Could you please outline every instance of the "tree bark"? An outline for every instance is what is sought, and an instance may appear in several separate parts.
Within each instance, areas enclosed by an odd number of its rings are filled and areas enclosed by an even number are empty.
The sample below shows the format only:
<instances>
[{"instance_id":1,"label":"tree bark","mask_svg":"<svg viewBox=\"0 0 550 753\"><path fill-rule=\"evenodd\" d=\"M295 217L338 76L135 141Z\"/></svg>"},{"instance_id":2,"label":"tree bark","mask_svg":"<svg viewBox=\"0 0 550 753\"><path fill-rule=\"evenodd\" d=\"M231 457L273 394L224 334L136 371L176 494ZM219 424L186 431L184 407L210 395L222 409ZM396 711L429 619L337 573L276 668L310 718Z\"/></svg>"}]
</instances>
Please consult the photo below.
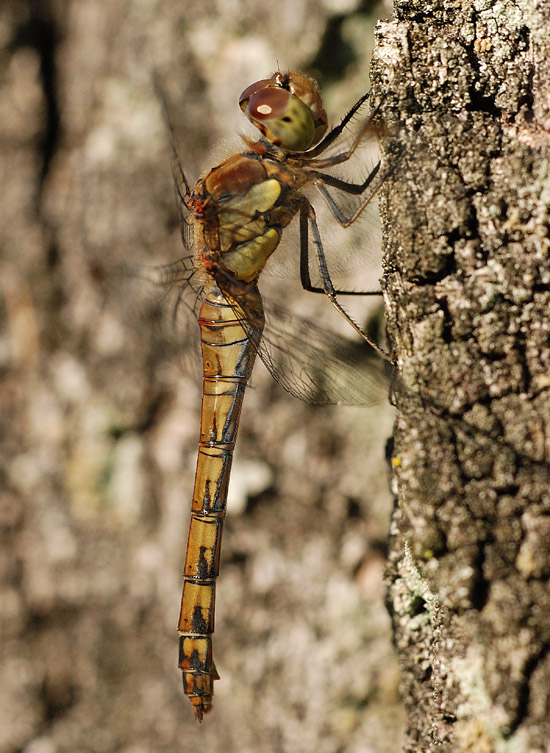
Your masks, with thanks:
<instances>
[{"instance_id":1,"label":"tree bark","mask_svg":"<svg viewBox=\"0 0 550 753\"><path fill-rule=\"evenodd\" d=\"M384 288L397 375L394 391L397 412L392 459L398 502L393 515L388 572L388 598L402 670L402 691L409 714L405 751L547 751L550 734L550 471L549 285L550 123L550 5L540 2L411 2L397 0L394 21L379 24L373 69L374 99L388 128L387 149L402 148L382 199L386 251Z\"/></svg>"}]
</instances>

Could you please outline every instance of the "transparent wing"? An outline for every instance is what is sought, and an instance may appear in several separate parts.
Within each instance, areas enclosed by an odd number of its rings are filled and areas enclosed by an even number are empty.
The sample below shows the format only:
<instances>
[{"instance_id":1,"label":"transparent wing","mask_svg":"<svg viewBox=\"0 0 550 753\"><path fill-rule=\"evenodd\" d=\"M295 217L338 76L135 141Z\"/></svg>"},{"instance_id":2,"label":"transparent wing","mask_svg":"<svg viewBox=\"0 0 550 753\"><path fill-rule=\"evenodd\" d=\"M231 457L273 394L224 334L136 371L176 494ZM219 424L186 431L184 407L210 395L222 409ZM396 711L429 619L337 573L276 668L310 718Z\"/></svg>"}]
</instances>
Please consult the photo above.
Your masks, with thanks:
<instances>
[{"instance_id":1,"label":"transparent wing","mask_svg":"<svg viewBox=\"0 0 550 753\"><path fill-rule=\"evenodd\" d=\"M202 284L194 265L194 257L188 256L172 264L157 266L134 264L111 264L103 259L93 262L90 270L96 287L103 299L105 310L116 312L115 316L127 328L141 333L141 340L160 361L173 361L184 372L199 380L202 372L199 336L196 312L201 300Z\"/></svg>"},{"instance_id":2,"label":"transparent wing","mask_svg":"<svg viewBox=\"0 0 550 753\"><path fill-rule=\"evenodd\" d=\"M369 405L386 400L388 390L383 363L365 342L354 343L321 327L313 320L298 316L272 300L263 299L263 311L258 311L257 296L248 292L256 290L234 280L227 279L220 286L228 301L232 304L236 317L242 324L265 366L279 384L295 397L314 404L354 404ZM265 316L265 325L262 336L262 327Z\"/></svg>"},{"instance_id":3,"label":"transparent wing","mask_svg":"<svg viewBox=\"0 0 550 753\"><path fill-rule=\"evenodd\" d=\"M328 403L370 405L387 400L388 386L383 363L364 342L356 343L341 337L321 327L312 320L297 317L272 301L264 301L266 324L264 336L258 347L260 357L276 381L291 394L314 405Z\"/></svg>"},{"instance_id":4,"label":"transparent wing","mask_svg":"<svg viewBox=\"0 0 550 753\"><path fill-rule=\"evenodd\" d=\"M255 346L262 361L278 383L295 397L314 404L334 403L366 405L384 401L387 397L387 384L381 359L373 357L368 345L362 342L354 343L319 326L317 322L298 316L271 299L264 300L265 326L262 337L262 316L257 307L257 297L248 294L249 287L237 281L227 279L222 289ZM185 257L174 263L155 267L143 265L126 265L110 272L108 284L117 307L123 309L132 326L147 327L151 345L166 358L176 362L186 372L200 378L200 353L197 314L201 303L204 280L195 267L193 257Z\"/></svg>"},{"instance_id":5,"label":"transparent wing","mask_svg":"<svg viewBox=\"0 0 550 753\"><path fill-rule=\"evenodd\" d=\"M153 78L156 92L161 103L164 120L169 134L170 156L170 162L181 236L184 247L187 251L192 252L194 245L194 224L185 205L185 199L191 195L191 188L184 171L176 146L175 133L167 97L159 77L156 73Z\"/></svg>"}]
</instances>

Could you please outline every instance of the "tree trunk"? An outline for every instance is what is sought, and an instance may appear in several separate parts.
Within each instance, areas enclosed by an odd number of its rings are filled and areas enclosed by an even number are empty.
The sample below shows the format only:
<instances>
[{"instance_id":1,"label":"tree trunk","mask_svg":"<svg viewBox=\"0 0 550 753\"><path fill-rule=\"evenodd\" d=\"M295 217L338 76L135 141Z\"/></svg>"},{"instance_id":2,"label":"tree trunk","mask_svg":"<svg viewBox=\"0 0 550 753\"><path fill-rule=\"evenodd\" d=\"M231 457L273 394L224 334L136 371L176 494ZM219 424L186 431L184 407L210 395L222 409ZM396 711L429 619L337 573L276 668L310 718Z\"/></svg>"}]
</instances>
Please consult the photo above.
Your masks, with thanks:
<instances>
[{"instance_id":1,"label":"tree trunk","mask_svg":"<svg viewBox=\"0 0 550 753\"><path fill-rule=\"evenodd\" d=\"M550 154L550 5L540 2L410 2L396 1L395 20L379 25L374 64L374 98L389 129L388 149L402 148L382 199L386 249L384 286L397 375L393 397L398 410L392 459L398 501L392 523L388 598L402 670L402 691L408 710L407 751L547 751L550 734L550 499L549 254Z\"/></svg>"}]
</instances>

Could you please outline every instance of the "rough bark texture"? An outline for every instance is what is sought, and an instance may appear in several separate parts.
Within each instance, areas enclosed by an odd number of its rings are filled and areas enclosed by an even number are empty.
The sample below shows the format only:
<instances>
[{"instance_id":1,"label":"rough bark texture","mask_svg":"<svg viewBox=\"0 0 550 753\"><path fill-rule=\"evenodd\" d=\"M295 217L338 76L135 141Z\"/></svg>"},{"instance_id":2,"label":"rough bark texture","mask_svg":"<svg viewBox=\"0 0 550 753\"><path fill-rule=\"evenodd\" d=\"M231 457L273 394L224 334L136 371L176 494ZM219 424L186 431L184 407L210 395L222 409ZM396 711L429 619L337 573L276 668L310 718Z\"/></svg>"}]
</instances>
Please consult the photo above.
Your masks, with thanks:
<instances>
[{"instance_id":1,"label":"rough bark texture","mask_svg":"<svg viewBox=\"0 0 550 753\"><path fill-rule=\"evenodd\" d=\"M345 13L334 3L305 0L215 2L211 0L56 0L48 3L1 0L0 5L0 251L1 255L0 554L0 751L136 753L167 751L223 753L373 751L391 753L399 747L402 719L389 619L383 605L382 573L389 514L384 444L392 423L391 409L315 409L288 397L258 367L245 401L233 475L233 498L242 501L226 521L216 617L215 650L219 673L213 713L199 727L183 694L177 662L177 618L198 436L199 380L165 357L178 343L157 341L135 301L121 288L114 306L104 300L91 260L165 263L182 254L169 169L168 141L150 74L158 69L172 102L183 160L191 179L215 162L209 151L219 138L230 139L228 151L240 145L233 137L245 125L236 100L244 87L280 68L297 67L319 73L332 123L368 88L372 17L348 0ZM286 291L289 280L277 279L277 287Z\"/></svg>"},{"instance_id":2,"label":"rough bark texture","mask_svg":"<svg viewBox=\"0 0 550 753\"><path fill-rule=\"evenodd\" d=\"M393 460L399 505L394 514L388 576L390 605L403 674L402 691L408 711L407 751L549 751L550 730L550 376L549 208L550 202L550 5L540 2L447 2L396 2L394 22L379 24L373 80L383 119L395 130L403 152L383 201L387 251L384 287L399 377L394 396L398 410Z\"/></svg>"}]
</instances>

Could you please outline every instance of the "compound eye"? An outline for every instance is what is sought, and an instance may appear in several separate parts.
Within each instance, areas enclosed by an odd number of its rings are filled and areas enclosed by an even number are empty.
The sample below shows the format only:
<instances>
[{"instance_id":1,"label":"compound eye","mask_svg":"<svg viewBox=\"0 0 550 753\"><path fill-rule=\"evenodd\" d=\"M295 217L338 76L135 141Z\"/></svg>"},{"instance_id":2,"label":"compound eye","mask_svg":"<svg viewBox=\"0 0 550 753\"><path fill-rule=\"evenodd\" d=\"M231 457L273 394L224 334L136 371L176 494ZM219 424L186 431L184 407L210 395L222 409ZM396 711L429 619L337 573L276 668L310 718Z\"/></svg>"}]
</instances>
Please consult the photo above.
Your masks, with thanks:
<instances>
[{"instance_id":1,"label":"compound eye","mask_svg":"<svg viewBox=\"0 0 550 753\"><path fill-rule=\"evenodd\" d=\"M261 90L268 87L273 84L270 79L264 79L256 82L247 87L241 94L239 98L239 106L243 109L247 104L249 99L255 94Z\"/></svg>"},{"instance_id":2,"label":"compound eye","mask_svg":"<svg viewBox=\"0 0 550 753\"><path fill-rule=\"evenodd\" d=\"M250 117L259 121L285 118L288 107L289 101L292 95L286 90L272 87L268 87L253 94L248 103L248 112Z\"/></svg>"},{"instance_id":3,"label":"compound eye","mask_svg":"<svg viewBox=\"0 0 550 753\"><path fill-rule=\"evenodd\" d=\"M285 150L295 152L307 150L312 144L315 138L315 125L310 108L289 90L273 85L273 81L265 80L254 84L243 92L240 99L240 107L250 120L262 133L265 139L271 143Z\"/></svg>"}]
</instances>

